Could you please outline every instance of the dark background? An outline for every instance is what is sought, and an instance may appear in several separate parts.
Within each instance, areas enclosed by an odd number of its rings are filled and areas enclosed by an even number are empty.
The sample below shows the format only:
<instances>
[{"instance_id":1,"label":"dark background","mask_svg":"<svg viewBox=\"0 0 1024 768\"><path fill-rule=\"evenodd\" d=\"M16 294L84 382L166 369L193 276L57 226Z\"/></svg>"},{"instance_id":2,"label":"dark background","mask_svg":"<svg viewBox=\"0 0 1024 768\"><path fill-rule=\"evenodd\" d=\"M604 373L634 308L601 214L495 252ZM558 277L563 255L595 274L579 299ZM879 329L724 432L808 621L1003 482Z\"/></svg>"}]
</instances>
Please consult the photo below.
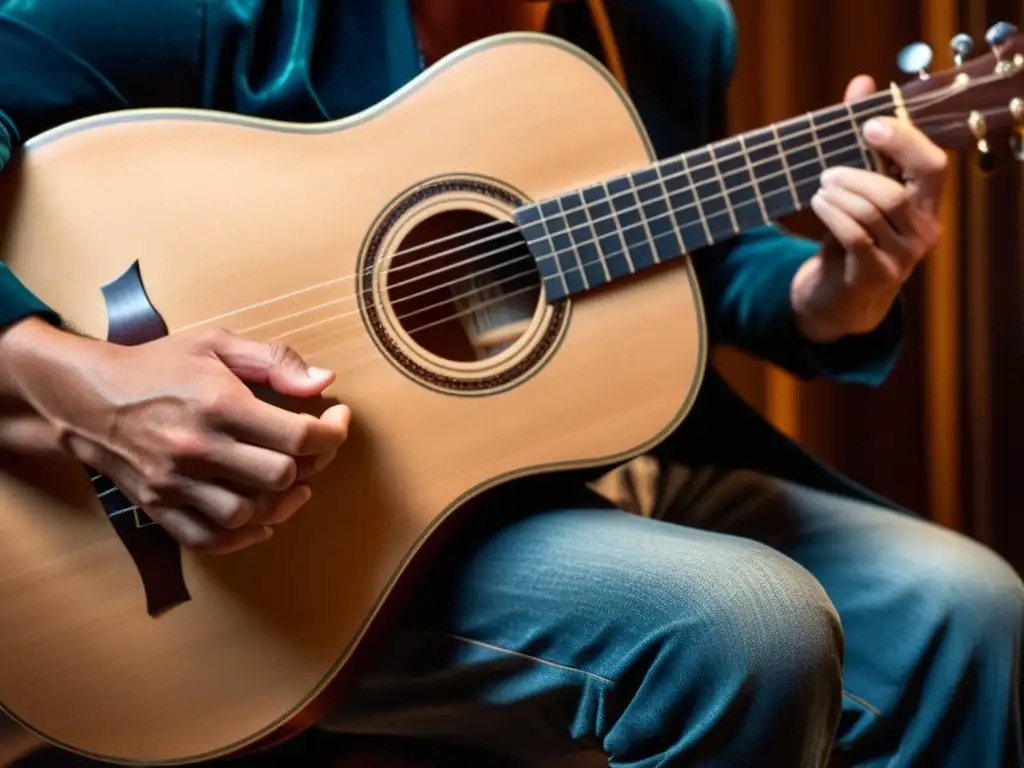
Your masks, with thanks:
<instances>
[{"instance_id":1,"label":"dark background","mask_svg":"<svg viewBox=\"0 0 1024 768\"><path fill-rule=\"evenodd\" d=\"M880 390L828 383L803 384L766 365L725 350L718 362L738 390L783 430L861 483L996 548L1019 569L1024 569L1024 473L1024 343L1024 248L1021 230L1020 165L1009 156L987 180L978 173L974 153L965 153L953 162L944 212L945 241L907 286L908 327L903 357L892 378ZM1003 20L1022 25L1020 0L732 0L740 33L739 66L731 93L732 130L746 130L839 101L850 78L862 72L874 76L881 87L908 79L896 67L896 53L907 43L923 39L936 51L932 72L953 66L948 41L959 31L973 35L976 53L987 52L983 34L992 23ZM783 222L799 233L820 236L821 230L811 217Z\"/></svg>"}]
</instances>

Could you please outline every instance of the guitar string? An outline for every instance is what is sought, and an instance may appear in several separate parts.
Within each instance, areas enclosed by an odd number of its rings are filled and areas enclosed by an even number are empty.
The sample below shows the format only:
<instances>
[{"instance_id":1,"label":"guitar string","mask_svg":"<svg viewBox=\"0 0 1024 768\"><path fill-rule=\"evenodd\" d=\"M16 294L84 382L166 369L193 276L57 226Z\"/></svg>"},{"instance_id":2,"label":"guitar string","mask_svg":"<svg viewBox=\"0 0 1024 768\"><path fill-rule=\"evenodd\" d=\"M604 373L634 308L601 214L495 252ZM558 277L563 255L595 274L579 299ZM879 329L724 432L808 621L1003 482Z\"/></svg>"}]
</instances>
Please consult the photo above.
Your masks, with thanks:
<instances>
[{"instance_id":1,"label":"guitar string","mask_svg":"<svg viewBox=\"0 0 1024 768\"><path fill-rule=\"evenodd\" d=\"M538 280L535 284L474 305L447 315L441 318L410 329L403 329L404 333L410 336L430 328L476 312L483 308L528 292L543 290L543 279L557 278L559 274ZM516 274L496 282L492 282L448 299L394 318L397 321L486 292L499 284L510 282L528 276L540 277L534 268ZM354 344L369 343L376 346L373 338L364 333L321 349L307 351L303 350L302 354L307 361L314 362L316 356ZM361 314L357 309L317 321L297 329L271 337L270 341L277 341L298 333L333 323L340 319ZM321 336L314 341L322 341L346 333L355 328L362 330L363 326L362 321L332 328L329 333ZM375 355L368 358L359 358L345 361L345 372L349 371L355 366L368 360L384 360L381 356ZM588 262L566 268L561 274L568 274L598 262ZM461 278L439 286L435 290L457 284L468 278ZM824 159L838 153L824 153ZM800 183L805 184L816 179L809 179ZM502 262L502 266L513 262ZM747 201L753 205L757 201ZM524 258L533 258L527 254ZM844 148L841 152L850 151ZM480 272L469 275L472 277Z\"/></svg>"},{"instance_id":2,"label":"guitar string","mask_svg":"<svg viewBox=\"0 0 1024 768\"><path fill-rule=\"evenodd\" d=\"M711 154L711 160L691 166L687 164L681 172L661 176L655 181L639 185L631 185L629 189L612 194L600 202L610 203L616 199L658 186L665 182L686 176L695 171L717 169L722 161L750 154L750 148L724 158L715 158L712 148L737 140L737 137L727 137L706 146L661 160L636 172L659 170L668 163L685 161L686 155L707 151ZM511 221L495 220L395 252L384 261L389 261L429 247L461 237L467 234L501 226L505 231L469 242L418 261L414 265L476 247L483 243L506 236L512 231L509 227L518 227ZM174 332L183 332L304 293L372 274L373 268L325 281L183 326ZM852 121L849 111L845 109L844 116L803 131L799 131L753 148L759 149L771 146L783 147L783 142L811 137L811 141L804 145L794 145L788 152L804 150L817 145L816 132ZM868 118L885 114L892 108L891 97L886 91L854 104L864 104L871 99L886 95L887 101L857 115L856 118ZM595 223L612 219L616 215L641 210L642 206L638 205L615 211L606 216L595 219ZM777 156L751 163L755 167L774 162L785 162L781 153ZM824 139L830 141L857 133L855 129ZM807 114L772 125L778 128L787 123L805 119ZM548 216L543 216L533 223L546 223L552 219ZM396 267L389 271L394 272L414 266L410 264ZM715 182L714 177L691 185ZM731 189L735 191L753 185L749 183ZM842 108L838 105L822 111ZM768 130L773 126L765 126L762 130ZM770 179L781 175L776 172Z\"/></svg>"},{"instance_id":3,"label":"guitar string","mask_svg":"<svg viewBox=\"0 0 1024 768\"><path fill-rule=\"evenodd\" d=\"M885 90L860 100L823 109L818 114L844 108L844 116L828 122L819 124L813 122L813 112L784 120L761 129L776 128L811 117L810 129L785 136L785 140L810 135L814 138L809 146L822 143L816 139L816 132L848 121L885 114L893 106L891 94ZM658 161L644 170L660 169L665 164L686 159L686 155L704 151L710 151L711 161L687 167L680 173L664 176L648 184L632 185L630 189L608 196L604 202L609 202L617 197L634 194L643 189L659 185L668 180L699 170L718 165L721 160L749 154L749 147L727 158L716 158L712 148L736 140L740 137L727 137L702 148ZM257 308L340 282L350 280L373 271L369 271L338 277L273 298L254 303L177 329L174 333L180 333ZM507 221L493 221L397 252L381 262L442 242L461 237L470 232L479 231L498 226L513 226ZM937 93L929 93L904 99L903 105L908 108L934 105L951 97L958 90L954 84ZM415 263L419 263L473 247L479 243L507 235L511 231L507 230L496 235L471 242ZM968 83L966 88L973 88L1006 75L995 72L989 75L976 78ZM872 113L869 109L859 114L855 111L877 98L883 98L883 103L874 106L883 108ZM641 209L643 204L615 212L601 220L612 218L616 215ZM751 164L756 165L782 160L781 153L779 158L770 158ZM782 137L760 146L782 145ZM536 223L548 222L551 217L541 217ZM414 265L410 264L389 270L393 272ZM839 138L844 134L825 138L828 141ZM753 184L748 184L733 188L734 191ZM553 258L553 253L540 258ZM808 148L802 146L790 151ZM709 179L698 183L707 183L713 180Z\"/></svg>"},{"instance_id":4,"label":"guitar string","mask_svg":"<svg viewBox=\"0 0 1024 768\"><path fill-rule=\"evenodd\" d=\"M225 313L216 317L188 325L173 332L174 333L179 333L228 317L248 311L256 307L274 303L283 299L314 290L318 288L344 280L353 279L360 274L353 274L334 279L320 284L295 291L280 297L270 299ZM809 130L795 133L785 138L790 139L799 136L812 135L816 136L816 132L833 125L840 124L851 120L850 112L853 108L864 104L876 98L885 97L890 100L890 104L886 104L884 108L876 114L881 114L888 111L891 104L891 95L887 92L880 92L858 102L854 102L848 105L845 117L819 125L813 125ZM937 103L950 97L952 94L946 92L942 92L913 97L904 101L904 106L918 106L928 103ZM997 73L991 75L975 79L968 87L973 87L980 84L997 77L1003 77ZM661 184L663 180L670 177L663 177L656 182L653 182L649 185L643 185L626 190L618 194L633 194L638 190L644 186L653 186L656 184ZM689 168L689 171L697 170L704 167L709 167L713 165L718 165L712 150L712 160L707 163ZM394 258L403 253L407 253L415 249L426 247L436 241L429 243L424 243L407 250L398 252L389 258ZM803 120L806 116L798 116L773 125L779 126L795 122L799 120ZM657 168L668 162L676 161L681 158L678 156L657 162L652 168ZM730 137L710 145L706 149L710 150L714 147L718 145L735 139L735 137ZM638 205L628 209L624 209L618 213L624 213L630 210L637 210L643 207ZM486 226L503 224L508 225L508 222L489 222ZM461 233L456 233L446 238L441 238L439 241L463 235ZM766 162L773 162L777 160L776 158L769 158L763 161L759 161L758 164ZM355 297L351 294L336 301L347 300ZM820 145L820 142L814 139L809 146ZM463 249L473 246L473 242L460 247ZM862 118L871 115L866 112L857 116ZM828 109L841 109L840 104ZM825 140L833 140L839 136L832 136ZM559 254L551 254L547 257L554 257ZM842 152L849 151L845 147ZM717 197L723 197L728 195L720 195ZM434 256L440 256L445 254L437 254ZM498 236L504 236L505 232ZM547 220L542 217L541 221ZM846 135L847 132L839 135ZM424 260L415 263L422 263ZM854 134L857 128L854 128ZM391 271L397 271L397 268ZM768 130L767 126L764 130Z\"/></svg>"},{"instance_id":5,"label":"guitar string","mask_svg":"<svg viewBox=\"0 0 1024 768\"><path fill-rule=\"evenodd\" d=\"M821 163L817 155L815 158L801 163L784 165L783 170L770 174L759 180L733 186L726 192L695 198L693 202L678 207L671 205L667 198L659 201L667 206L665 212L644 219L633 224L618 227L622 234L638 228L649 227L650 223L667 218L674 218L693 209L703 209L708 202L728 198L730 194L750 188L767 181L784 177L807 166ZM502 246L396 283L390 286L390 290L426 280L496 255L524 246L528 246L531 241L520 238L516 242ZM367 288L309 307L250 326L238 331L241 334L250 333L259 329L340 303L372 294L374 290ZM618 211L608 216L594 218L590 217L587 224L594 232L594 238L586 243L578 243L568 248L557 250L536 259L538 263L542 261L573 253L578 246L594 242L601 237L615 235L611 233L599 237L593 224L614 218L618 215L640 210L642 206L633 206ZM534 258L530 253L525 254L476 271L396 301L392 304L398 304L405 300L417 297L425 293L485 274L506 265ZM497 235L427 257L405 267L419 265L459 251L466 250L472 245L504 237L514 236L519 237L519 229L513 225L509 225L509 229ZM627 250L623 249L611 253L595 262L589 260L584 266L603 264L608 258L626 254ZM757 197L734 204L728 201L733 211L743 205L760 204ZM851 151L854 147L846 147L823 155L826 159ZM827 140L842 139L855 135L855 131L847 131L831 137ZM768 195L786 193L792 196L791 188L785 187L768 193ZM797 187L818 179L816 178L794 182L792 186ZM754 167L769 162L780 162L774 158L752 163ZM339 319L352 313L348 312L331 316L330 320ZM178 330L179 333L203 324L197 323ZM389 275L404 268L402 264L388 271ZM559 277L566 273L559 265L559 272L553 277ZM717 183L715 179L708 179L699 183ZM393 260L393 256L381 260L381 264ZM372 269L361 274L372 275ZM272 303L278 300L272 299L263 303ZM673 176L665 176L663 180L669 180ZM719 212L711 216L720 215L725 212ZM763 197L755 190L759 197ZM645 201L649 204L653 201Z\"/></svg>"},{"instance_id":6,"label":"guitar string","mask_svg":"<svg viewBox=\"0 0 1024 768\"><path fill-rule=\"evenodd\" d=\"M522 255L498 263L390 302L391 306L461 283L521 261L534 261L534 257L528 251ZM356 300L362 296L370 296L375 292L371 289L363 289L359 293L351 294L238 330L239 335L247 334L265 327L343 302ZM389 291L400 286L406 286L453 270L470 263L518 247L525 247L525 242L520 241L398 283L388 287ZM354 308L270 337L267 341L279 341L297 333L307 331L322 325L360 314L360 309ZM591 266L600 266L607 263L610 258L628 255L628 248L623 248L599 257L596 261L589 261L566 268L559 267L559 272L544 279L558 279ZM668 207L664 213L645 219L647 223L664 218L673 217L695 206L691 204L677 208ZM483 292L494 286L493 281L462 295L446 300L443 304ZM513 278L539 274L535 267L499 281L504 282ZM549 258L574 253L577 245L548 254ZM674 229L651 239L656 240L661 237L670 237L678 241L679 236ZM819 158L791 166L791 170L796 170L806 165L820 163ZM421 308L410 313L396 316L398 321L422 312L427 308ZM825 159L848 152L850 148L840 150L822 155ZM643 221L620 229L624 232L645 225ZM796 188L818 180L814 178L793 183ZM735 205L758 205L757 198ZM786 192L793 198L792 190L781 189L777 192ZM794 197L794 201L799 205L799 199Z\"/></svg>"},{"instance_id":7,"label":"guitar string","mask_svg":"<svg viewBox=\"0 0 1024 768\"><path fill-rule=\"evenodd\" d=\"M892 105L890 93L880 92L864 99L842 106L838 105L821 111L825 112L846 107L844 117L824 123L814 124L806 131L795 132L785 137L786 140L810 135L814 136L817 131L858 118L865 118L886 113ZM624 195L631 195L646 188L660 185L666 180L685 175L693 171L718 165L722 160L749 154L749 148L745 148L740 152L725 158L715 158L713 148L732 141L736 141L738 137L727 137L702 149L692 150L689 154L707 150L711 151L711 160L705 163L686 167L681 173L664 176L648 184L632 185L630 189L608 196L604 203ZM327 286L359 277L361 272L350 275L345 275L277 297L265 300L201 321L183 327L174 332L179 333L189 330L269 304ZM406 249L397 252L381 262L442 242L461 237L470 232L501 226L508 228L514 226L508 221L493 221ZM945 92L925 94L904 100L904 106L917 107L938 103L951 97L954 86L949 86ZM473 247L481 242L492 240L509 234L514 230L507 229L502 232L492 236L468 243L451 250L434 255L417 263L440 257ZM878 105L881 109L875 112L866 111L851 115L851 111L878 97L886 97L890 102ZM685 154L659 161L645 170L659 169L667 163L685 160ZM974 87L1005 75L994 74L974 79L967 87ZM611 219L617 214L627 213L642 208L642 204L615 212L598 220ZM780 122L764 128L766 130L804 119L808 115L803 115ZM783 161L781 154L779 158L769 158L750 164L756 166L770 162ZM782 138L760 146L782 145ZM732 188L732 192L750 186L757 182L751 183ZM393 268L390 272L396 272L413 264ZM834 140L846 134L827 137L826 141ZM541 217L537 223L549 221L551 217ZM822 143L815 138L809 146ZM789 151L795 151L808 148L801 146ZM553 253L540 258L553 258ZM708 179L698 183L707 183L713 180ZM628 229L639 225L630 225Z\"/></svg>"}]
</instances>

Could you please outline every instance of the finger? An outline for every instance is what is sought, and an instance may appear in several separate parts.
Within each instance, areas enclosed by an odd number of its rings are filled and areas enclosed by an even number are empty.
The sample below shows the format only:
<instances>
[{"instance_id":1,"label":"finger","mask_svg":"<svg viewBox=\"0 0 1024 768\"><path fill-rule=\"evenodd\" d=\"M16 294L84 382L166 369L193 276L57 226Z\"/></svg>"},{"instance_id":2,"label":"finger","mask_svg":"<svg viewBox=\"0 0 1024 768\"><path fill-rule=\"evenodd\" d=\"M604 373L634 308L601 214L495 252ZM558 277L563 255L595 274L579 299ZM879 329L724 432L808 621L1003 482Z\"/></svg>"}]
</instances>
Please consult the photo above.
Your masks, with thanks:
<instances>
[{"instance_id":1,"label":"finger","mask_svg":"<svg viewBox=\"0 0 1024 768\"><path fill-rule=\"evenodd\" d=\"M268 526L250 525L238 529L230 530L220 527L198 514L176 507L155 507L145 510L149 517L162 526L175 540L188 549L213 554L228 554L265 541L273 534L273 529Z\"/></svg>"},{"instance_id":2,"label":"finger","mask_svg":"<svg viewBox=\"0 0 1024 768\"><path fill-rule=\"evenodd\" d=\"M851 102L872 94L877 90L876 84L873 78L867 75L859 75L851 80L847 87L844 97L844 102Z\"/></svg>"},{"instance_id":3,"label":"finger","mask_svg":"<svg viewBox=\"0 0 1024 768\"><path fill-rule=\"evenodd\" d=\"M946 153L932 142L918 129L895 118L879 117L868 121L864 126L864 138L871 147L892 159L902 170L904 177L914 185L916 201L926 214L933 215L937 213L944 185L948 160Z\"/></svg>"},{"instance_id":4,"label":"finger","mask_svg":"<svg viewBox=\"0 0 1024 768\"><path fill-rule=\"evenodd\" d=\"M894 270L901 276L912 269L916 261L916 256L904 238L900 237L883 213L870 201L841 187L825 187L820 191L827 203L846 214L872 237L880 250L879 258L886 258L893 262Z\"/></svg>"},{"instance_id":5,"label":"finger","mask_svg":"<svg viewBox=\"0 0 1024 768\"><path fill-rule=\"evenodd\" d=\"M267 495L265 503L261 503L261 508L253 519L252 523L269 526L275 526L283 524L293 517L311 498L312 492L309 486L300 484L292 487L284 493Z\"/></svg>"},{"instance_id":6,"label":"finger","mask_svg":"<svg viewBox=\"0 0 1024 768\"><path fill-rule=\"evenodd\" d=\"M891 246L910 258L903 266L912 266L929 252L937 244L941 232L939 222L933 218L922 214L912 200L906 188L894 180L876 173L854 168L840 167L827 170L822 176L823 188L839 187L869 201L885 218L900 240ZM880 224L868 228L881 244ZM864 223L873 223L864 219L857 219ZM889 251L890 245L882 245Z\"/></svg>"},{"instance_id":7,"label":"finger","mask_svg":"<svg viewBox=\"0 0 1024 768\"><path fill-rule=\"evenodd\" d=\"M276 391L285 395L304 397L311 397L321 393L334 379L334 373L307 364L297 352L285 345L265 343L243 338L222 329L204 335L198 342L201 349L213 354L240 379L255 384L268 384Z\"/></svg>"},{"instance_id":8,"label":"finger","mask_svg":"<svg viewBox=\"0 0 1024 768\"><path fill-rule=\"evenodd\" d=\"M338 449L347 437L350 418L350 410L344 405L331 406L319 419L309 414L296 414L273 406L252 397L246 399L235 408L230 408L221 418L221 426L238 439L292 456L309 456L329 453Z\"/></svg>"},{"instance_id":9,"label":"finger","mask_svg":"<svg viewBox=\"0 0 1024 768\"><path fill-rule=\"evenodd\" d=\"M215 451L203 457L203 467L197 469L205 479L228 482L244 491L280 492L289 489L297 479L298 470L295 458L278 451L225 438Z\"/></svg>"},{"instance_id":10,"label":"finger","mask_svg":"<svg viewBox=\"0 0 1024 768\"><path fill-rule=\"evenodd\" d=\"M20 413L22 414L0 415L0 452L7 451L41 459L53 459L66 458L67 456L61 445L59 430L46 419L34 413Z\"/></svg>"},{"instance_id":11,"label":"finger","mask_svg":"<svg viewBox=\"0 0 1024 768\"><path fill-rule=\"evenodd\" d=\"M173 495L173 501L182 506L190 507L217 525L232 530L240 528L250 523L257 512L257 497L250 497L231 488L208 482L183 479Z\"/></svg>"},{"instance_id":12,"label":"finger","mask_svg":"<svg viewBox=\"0 0 1024 768\"><path fill-rule=\"evenodd\" d=\"M842 188L869 201L873 205L886 217L900 235L907 237L919 234L924 224L924 218L917 211L905 187L897 181L880 174L852 167L835 167L826 170L821 177L822 188L837 187Z\"/></svg>"},{"instance_id":13,"label":"finger","mask_svg":"<svg viewBox=\"0 0 1024 768\"><path fill-rule=\"evenodd\" d=\"M893 281L898 279L891 261L880 259L870 234L849 215L836 206L832 205L820 191L812 199L811 204L814 211L846 252L852 254L856 260L854 279L870 284Z\"/></svg>"},{"instance_id":14,"label":"finger","mask_svg":"<svg viewBox=\"0 0 1024 768\"><path fill-rule=\"evenodd\" d=\"M334 461L337 456L338 451L334 450L327 453L320 454L310 457L302 457L297 462L298 469L297 476L297 480L304 481L316 476L325 470Z\"/></svg>"}]
</instances>

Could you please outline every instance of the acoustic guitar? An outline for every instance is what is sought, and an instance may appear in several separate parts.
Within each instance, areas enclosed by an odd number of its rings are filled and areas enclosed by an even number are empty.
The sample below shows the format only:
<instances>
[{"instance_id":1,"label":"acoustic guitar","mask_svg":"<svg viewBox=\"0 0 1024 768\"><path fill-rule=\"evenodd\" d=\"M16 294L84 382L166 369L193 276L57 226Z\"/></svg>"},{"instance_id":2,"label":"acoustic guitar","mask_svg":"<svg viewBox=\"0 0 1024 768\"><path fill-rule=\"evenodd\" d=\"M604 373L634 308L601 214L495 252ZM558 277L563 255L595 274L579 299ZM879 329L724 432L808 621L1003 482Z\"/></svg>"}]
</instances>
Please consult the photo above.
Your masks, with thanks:
<instances>
[{"instance_id":1,"label":"acoustic guitar","mask_svg":"<svg viewBox=\"0 0 1024 768\"><path fill-rule=\"evenodd\" d=\"M403 576L447 517L485 490L527 474L620 463L651 448L685 419L705 370L708 342L700 293L689 254L807 207L825 166L882 167L861 140L860 124L878 114L911 121L945 149L977 148L988 167L999 138L1020 151L1024 119L1024 46L1011 25L999 24L986 37L992 50L968 61L970 38L955 37L956 68L928 75L929 50L917 44L900 57L915 75L907 83L658 161L631 100L596 60L561 40L531 33L491 37L452 54L377 107L342 121L303 126L194 110L123 111L74 122L33 139L3 178L9 212L0 237L0 256L27 285L83 333L124 345L219 328L293 347L310 362L338 373L324 400L352 406L352 435L337 459L313 484L313 500L267 543L226 557L184 551L106 478L72 461L0 455L0 707L42 738L77 753L121 764L177 765L230 756L304 727L357 671L352 659L380 624Z\"/></svg>"}]
</instances>

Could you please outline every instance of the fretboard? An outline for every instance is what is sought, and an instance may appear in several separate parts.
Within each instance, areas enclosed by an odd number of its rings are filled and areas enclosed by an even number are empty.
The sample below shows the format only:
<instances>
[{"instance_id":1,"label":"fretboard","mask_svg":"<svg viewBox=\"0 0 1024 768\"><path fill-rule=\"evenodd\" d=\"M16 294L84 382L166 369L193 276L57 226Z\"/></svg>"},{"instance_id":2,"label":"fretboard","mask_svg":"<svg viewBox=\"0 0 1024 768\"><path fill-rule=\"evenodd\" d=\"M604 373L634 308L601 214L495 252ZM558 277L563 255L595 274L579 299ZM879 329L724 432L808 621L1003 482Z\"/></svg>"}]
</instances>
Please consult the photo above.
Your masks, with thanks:
<instances>
[{"instance_id":1,"label":"fretboard","mask_svg":"<svg viewBox=\"0 0 1024 768\"><path fill-rule=\"evenodd\" d=\"M834 106L721 141L621 176L605 180L518 209L515 216L543 279L547 300L553 302L734 238L752 228L774 222L807 206L819 187L822 171L831 166L852 166L875 170L873 155L863 141L861 125L872 116L894 113L893 95L888 90L847 105Z\"/></svg>"}]
</instances>

